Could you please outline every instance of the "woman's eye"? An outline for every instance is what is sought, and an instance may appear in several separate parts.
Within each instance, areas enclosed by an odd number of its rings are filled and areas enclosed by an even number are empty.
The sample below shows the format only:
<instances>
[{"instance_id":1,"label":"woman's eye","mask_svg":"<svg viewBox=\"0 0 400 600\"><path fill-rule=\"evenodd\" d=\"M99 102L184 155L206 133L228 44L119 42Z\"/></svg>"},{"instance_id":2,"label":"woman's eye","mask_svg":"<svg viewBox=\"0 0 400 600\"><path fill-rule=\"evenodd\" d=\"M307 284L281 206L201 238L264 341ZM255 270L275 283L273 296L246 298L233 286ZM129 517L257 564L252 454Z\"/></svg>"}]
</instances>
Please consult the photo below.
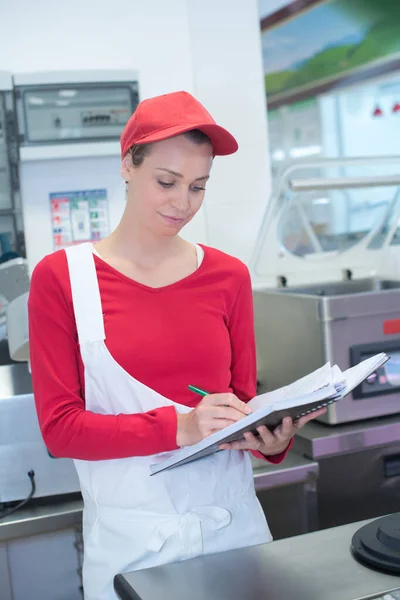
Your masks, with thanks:
<instances>
[{"instance_id":1,"label":"woman's eye","mask_svg":"<svg viewBox=\"0 0 400 600\"><path fill-rule=\"evenodd\" d=\"M201 191L205 191L205 187L201 187L195 186L196 187L192 187L192 191L197 192Z\"/></svg>"},{"instance_id":2,"label":"woman's eye","mask_svg":"<svg viewBox=\"0 0 400 600\"><path fill-rule=\"evenodd\" d=\"M166 182L159 180L158 181L159 185L160 185L165 188L169 188L173 186L174 184L175 183Z\"/></svg>"}]
</instances>

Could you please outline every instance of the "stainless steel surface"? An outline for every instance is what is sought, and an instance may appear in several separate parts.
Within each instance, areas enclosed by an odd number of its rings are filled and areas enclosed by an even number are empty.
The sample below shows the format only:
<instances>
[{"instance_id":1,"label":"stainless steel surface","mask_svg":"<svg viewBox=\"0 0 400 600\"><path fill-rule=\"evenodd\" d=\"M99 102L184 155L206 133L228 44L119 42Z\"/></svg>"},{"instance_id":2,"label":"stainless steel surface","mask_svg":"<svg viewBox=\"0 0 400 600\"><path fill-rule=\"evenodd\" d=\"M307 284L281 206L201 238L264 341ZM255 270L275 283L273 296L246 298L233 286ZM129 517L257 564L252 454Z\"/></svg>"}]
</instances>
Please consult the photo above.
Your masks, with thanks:
<instances>
[{"instance_id":1,"label":"stainless steel surface","mask_svg":"<svg viewBox=\"0 0 400 600\"><path fill-rule=\"evenodd\" d=\"M1 292L6 298L9 303L16 298L29 291L30 282L27 263L26 259L20 258L16 258L0 265L0 288Z\"/></svg>"},{"instance_id":2,"label":"stainless steel surface","mask_svg":"<svg viewBox=\"0 0 400 600\"><path fill-rule=\"evenodd\" d=\"M258 376L261 392L281 387L307 374L329 361L344 370L351 366L351 349L356 346L380 343L383 347L379 351L400 351L400 334L385 336L384 321L398 319L400 302L400 281L371 279L296 287L283 290L254 290L255 323L257 346ZM355 392L329 407L320 420L331 424L335 424L399 413L400 409L396 387L384 392L377 389L378 394L356 399Z\"/></svg>"},{"instance_id":3,"label":"stainless steel surface","mask_svg":"<svg viewBox=\"0 0 400 600\"><path fill-rule=\"evenodd\" d=\"M302 528L301 532L314 530L316 525L315 485L318 475L318 464L292 452L281 465L272 465L263 460L252 459L255 481L255 486L261 502L266 500L266 495L283 488L288 491L283 501L290 502L292 489L298 487L300 499L293 508L293 517ZM80 498L65 496L65 498L45 498L32 502L4 520L0 520L0 542L7 540L33 535L75 526L80 524L83 502ZM274 518L271 527L279 532L280 524L274 525ZM277 505L277 511L281 513L281 506ZM304 500L304 509L299 503ZM288 522L288 514L284 519Z\"/></svg>"},{"instance_id":4,"label":"stainless steel surface","mask_svg":"<svg viewBox=\"0 0 400 600\"><path fill-rule=\"evenodd\" d=\"M12 594L10 578L10 567L8 557L7 549L5 544L0 544L0 571L1 593L1 600L14 600Z\"/></svg>"},{"instance_id":5,"label":"stainless steel surface","mask_svg":"<svg viewBox=\"0 0 400 600\"><path fill-rule=\"evenodd\" d=\"M317 486L318 525L322 528L345 524L363 518L378 517L398 510L400 503L400 416L396 415L352 424L338 425L334 427L315 422L307 424L295 437L294 449L299 453L318 461L319 471Z\"/></svg>"},{"instance_id":6,"label":"stainless steel surface","mask_svg":"<svg viewBox=\"0 0 400 600\"><path fill-rule=\"evenodd\" d=\"M319 178L293 179L289 180L289 186L292 191L301 192L310 191L333 190L355 188L365 188L391 186L396 186L400 185L400 176L392 175L388 176L341 177L326 178L320 177Z\"/></svg>"},{"instance_id":7,"label":"stainless steel surface","mask_svg":"<svg viewBox=\"0 0 400 600\"><path fill-rule=\"evenodd\" d=\"M4 365L0 366L0 400L16 396L28 394L32 394L32 380L26 363L19 363L17 364Z\"/></svg>"},{"instance_id":8,"label":"stainless steel surface","mask_svg":"<svg viewBox=\"0 0 400 600\"><path fill-rule=\"evenodd\" d=\"M308 423L296 436L294 442L294 449L301 454L315 460L332 456L346 454L372 448L392 445L400 443L400 415L385 417L352 423L339 425L333 427L315 422Z\"/></svg>"},{"instance_id":9,"label":"stainless steel surface","mask_svg":"<svg viewBox=\"0 0 400 600\"><path fill-rule=\"evenodd\" d=\"M50 501L21 509L0 522L0 542L5 542L14 539L20 538L52 532L58 530L79 527L82 521L82 516L83 502L80 498L57 501L58 502Z\"/></svg>"},{"instance_id":10,"label":"stainless steel surface","mask_svg":"<svg viewBox=\"0 0 400 600\"><path fill-rule=\"evenodd\" d=\"M43 441L38 423L27 365L25 363L16 365L6 365L0 367L0 503L19 501L27 497L31 489L28 473L32 469L35 474L36 489L35 498L78 492L80 488L76 470L72 460L51 458Z\"/></svg>"},{"instance_id":11,"label":"stainless steel surface","mask_svg":"<svg viewBox=\"0 0 400 600\"><path fill-rule=\"evenodd\" d=\"M318 481L318 512L319 526L323 528L346 524L359 519L380 517L386 514L398 511L400 504L400 473L398 466L400 451L400 442L396 445L369 449L358 452L319 459L320 473ZM390 473L393 465L394 473Z\"/></svg>"},{"instance_id":12,"label":"stainless steel surface","mask_svg":"<svg viewBox=\"0 0 400 600\"><path fill-rule=\"evenodd\" d=\"M33 531L31 535L20 538L10 539L0 543L0 600L82 600L80 567L81 563L80 537L81 533L80 525L74 526L67 524L67 528L52 528L49 532Z\"/></svg>"},{"instance_id":13,"label":"stainless steel surface","mask_svg":"<svg viewBox=\"0 0 400 600\"><path fill-rule=\"evenodd\" d=\"M274 465L260 459L252 458L255 487L256 490L264 490L284 486L314 482L318 476L318 463L293 452L290 452L282 463Z\"/></svg>"},{"instance_id":14,"label":"stainless steel surface","mask_svg":"<svg viewBox=\"0 0 400 600\"><path fill-rule=\"evenodd\" d=\"M316 306L301 295L293 295L283 294L278 291L257 290L253 292L257 354L257 373L260 393L285 385L309 372L319 368L325 355L323 339L320 332L320 325ZM299 336L305 334L301 344L297 342Z\"/></svg>"},{"instance_id":15,"label":"stainless steel surface","mask_svg":"<svg viewBox=\"0 0 400 600\"><path fill-rule=\"evenodd\" d=\"M400 588L400 578L370 570L354 560L350 552L351 536L366 522L359 522L344 526L259 546L199 558L185 562L124 574L118 581L122 600L157 600L161 598L168 600L220 600L363 600Z\"/></svg>"},{"instance_id":16,"label":"stainless steel surface","mask_svg":"<svg viewBox=\"0 0 400 600\"><path fill-rule=\"evenodd\" d=\"M255 486L258 498L266 516L274 539L280 539L313 531L318 530L317 482L319 475L319 466L317 462L306 458L290 450L285 460L279 465L268 464L264 461L252 458Z\"/></svg>"},{"instance_id":17,"label":"stainless steel surface","mask_svg":"<svg viewBox=\"0 0 400 600\"><path fill-rule=\"evenodd\" d=\"M400 289L400 280L390 280L375 278L365 278L363 279L325 283L323 282L306 286L297 286L293 288L282 289L280 293L297 294L312 296L344 296L354 294L369 292L375 292Z\"/></svg>"}]
</instances>

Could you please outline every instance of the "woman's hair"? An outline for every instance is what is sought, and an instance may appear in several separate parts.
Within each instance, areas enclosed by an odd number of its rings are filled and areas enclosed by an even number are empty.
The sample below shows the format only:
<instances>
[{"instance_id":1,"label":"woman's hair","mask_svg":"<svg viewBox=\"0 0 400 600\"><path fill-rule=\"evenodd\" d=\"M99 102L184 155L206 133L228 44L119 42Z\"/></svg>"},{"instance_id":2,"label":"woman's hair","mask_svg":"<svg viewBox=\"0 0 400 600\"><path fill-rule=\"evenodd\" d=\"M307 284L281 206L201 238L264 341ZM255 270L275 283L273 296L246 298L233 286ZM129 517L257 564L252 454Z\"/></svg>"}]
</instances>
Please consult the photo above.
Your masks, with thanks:
<instances>
[{"instance_id":1,"label":"woman's hair","mask_svg":"<svg viewBox=\"0 0 400 600\"><path fill-rule=\"evenodd\" d=\"M132 162L135 167L139 167L143 162L146 156L150 154L153 143L146 144L136 144L131 147L128 152L131 156ZM212 143L209 137L201 131L197 129L192 130L188 131L183 134L189 140L196 144L201 145L205 143Z\"/></svg>"}]
</instances>

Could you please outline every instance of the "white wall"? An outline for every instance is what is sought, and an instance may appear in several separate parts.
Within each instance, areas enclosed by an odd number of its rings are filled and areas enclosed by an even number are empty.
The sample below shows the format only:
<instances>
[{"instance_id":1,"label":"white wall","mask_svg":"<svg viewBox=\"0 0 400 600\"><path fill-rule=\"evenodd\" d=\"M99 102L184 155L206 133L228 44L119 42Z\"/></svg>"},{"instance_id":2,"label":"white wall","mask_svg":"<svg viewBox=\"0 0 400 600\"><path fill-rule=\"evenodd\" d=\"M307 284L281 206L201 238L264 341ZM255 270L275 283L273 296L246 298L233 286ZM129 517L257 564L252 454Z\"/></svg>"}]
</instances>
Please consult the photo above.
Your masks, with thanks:
<instances>
[{"instance_id":1,"label":"white wall","mask_svg":"<svg viewBox=\"0 0 400 600\"><path fill-rule=\"evenodd\" d=\"M400 156L400 112L393 113L393 107L400 99L400 77L395 74L386 76L322 96L319 100L321 112L321 125L325 157L367 157ZM381 218L386 207L385 203L390 202L396 191L394 187L347 190L346 195L337 192L336 202L332 205L335 215L334 226L339 232L349 228L353 231L369 230ZM389 164L369 168L368 175L393 174L393 166ZM354 175L365 174L365 167L353 167L347 171ZM379 117L374 117L373 112L378 105L384 113Z\"/></svg>"},{"instance_id":2,"label":"white wall","mask_svg":"<svg viewBox=\"0 0 400 600\"><path fill-rule=\"evenodd\" d=\"M400 112L394 113L392 111L394 105L400 101L400 76L392 75L383 79L372 81L364 85L337 93L339 126L342 143L342 152L344 156L387 156L400 154ZM378 105L384 114L379 117L373 117L373 111Z\"/></svg>"},{"instance_id":3,"label":"white wall","mask_svg":"<svg viewBox=\"0 0 400 600\"><path fill-rule=\"evenodd\" d=\"M141 73L141 96L146 97L175 90L183 87L191 91L193 84L186 5L186 0L131 0L117 4L111 0L70 0L63 2L48 0L33 3L26 0L14 0L0 4L0 21L3 25L0 40L0 55L2 59L2 68L16 72L28 72L52 70L105 69L138 69Z\"/></svg>"},{"instance_id":4,"label":"white wall","mask_svg":"<svg viewBox=\"0 0 400 600\"><path fill-rule=\"evenodd\" d=\"M269 194L269 176L266 115L261 56L257 0L241 0L137 0L116 4L110 0L70 0L65 3L44 0L40 3L30 3L25 0L15 0L0 5L0 22L4 24L0 38L1 68L15 73L54 70L103 69L134 69L140 71L140 94L143 98L184 88L197 96L217 119L237 136L241 149L237 156L217 159L215 165L205 209L192 230L191 237L235 254L248 262L260 216Z\"/></svg>"},{"instance_id":5,"label":"white wall","mask_svg":"<svg viewBox=\"0 0 400 600\"><path fill-rule=\"evenodd\" d=\"M221 157L216 159L205 205L207 230L212 243L233 254L238 254L246 261L250 258L260 222L269 194L269 161L267 141L267 117L257 3L252 1L234 0L204 0L194 1L188 0L188 7L191 50L195 93L208 108L216 120L224 124L236 137L239 143L239 152L231 157Z\"/></svg>"}]
</instances>

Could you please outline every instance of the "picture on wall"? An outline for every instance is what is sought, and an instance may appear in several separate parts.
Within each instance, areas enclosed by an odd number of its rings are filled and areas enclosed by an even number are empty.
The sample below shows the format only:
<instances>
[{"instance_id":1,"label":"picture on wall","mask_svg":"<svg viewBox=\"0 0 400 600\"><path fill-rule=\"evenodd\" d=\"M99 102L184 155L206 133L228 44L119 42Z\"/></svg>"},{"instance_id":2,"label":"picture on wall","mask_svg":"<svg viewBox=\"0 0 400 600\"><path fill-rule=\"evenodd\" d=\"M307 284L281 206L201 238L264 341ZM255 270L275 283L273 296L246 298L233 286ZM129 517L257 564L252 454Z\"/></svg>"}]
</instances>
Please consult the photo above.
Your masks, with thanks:
<instances>
[{"instance_id":1,"label":"picture on wall","mask_svg":"<svg viewBox=\"0 0 400 600\"><path fill-rule=\"evenodd\" d=\"M400 70L400 0L330 0L324 1L306 0L296 1L291 9L282 10L261 20L263 60L267 96L269 108L319 94L330 89L365 79L394 70ZM297 14L292 13L297 4L300 8Z\"/></svg>"}]
</instances>

